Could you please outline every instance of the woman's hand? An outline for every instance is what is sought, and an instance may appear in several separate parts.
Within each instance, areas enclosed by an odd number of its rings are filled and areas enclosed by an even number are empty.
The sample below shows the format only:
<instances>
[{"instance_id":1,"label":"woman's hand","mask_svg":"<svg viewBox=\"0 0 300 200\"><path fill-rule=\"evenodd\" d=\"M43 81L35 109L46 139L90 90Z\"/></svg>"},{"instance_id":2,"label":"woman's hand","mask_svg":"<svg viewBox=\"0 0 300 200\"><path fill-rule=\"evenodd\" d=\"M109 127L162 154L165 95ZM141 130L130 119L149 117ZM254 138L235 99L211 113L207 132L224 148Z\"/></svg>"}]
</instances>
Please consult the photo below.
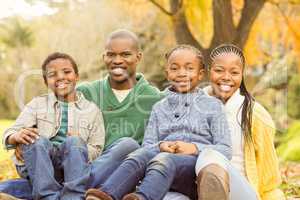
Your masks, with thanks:
<instances>
[{"instance_id":1,"label":"woman's hand","mask_svg":"<svg viewBox=\"0 0 300 200\"><path fill-rule=\"evenodd\" d=\"M160 150L160 152L162 152L175 153L176 146L175 143L177 142L171 141L163 141L165 142L161 142L159 146Z\"/></svg>"},{"instance_id":2,"label":"woman's hand","mask_svg":"<svg viewBox=\"0 0 300 200\"><path fill-rule=\"evenodd\" d=\"M198 155L199 152L197 146L194 144L181 141L176 141L175 144L175 154L192 155Z\"/></svg>"},{"instance_id":3,"label":"woman's hand","mask_svg":"<svg viewBox=\"0 0 300 200\"><path fill-rule=\"evenodd\" d=\"M37 128L22 128L21 130L16 133L13 134L9 136L8 140L8 144L14 144L12 145L23 144L28 145L33 143L39 138L39 134L38 133Z\"/></svg>"}]
</instances>

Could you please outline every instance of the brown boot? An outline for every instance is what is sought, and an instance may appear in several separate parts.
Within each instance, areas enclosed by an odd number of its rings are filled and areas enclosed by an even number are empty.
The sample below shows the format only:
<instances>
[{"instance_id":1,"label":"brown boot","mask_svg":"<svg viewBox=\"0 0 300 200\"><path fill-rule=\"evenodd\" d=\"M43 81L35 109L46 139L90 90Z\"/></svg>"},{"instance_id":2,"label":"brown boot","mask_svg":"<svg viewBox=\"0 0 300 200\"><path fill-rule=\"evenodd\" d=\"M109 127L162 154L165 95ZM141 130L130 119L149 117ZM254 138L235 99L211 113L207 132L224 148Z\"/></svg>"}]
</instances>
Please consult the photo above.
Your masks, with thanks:
<instances>
[{"instance_id":1,"label":"brown boot","mask_svg":"<svg viewBox=\"0 0 300 200\"><path fill-rule=\"evenodd\" d=\"M0 193L0 200L22 200L11 195L4 193Z\"/></svg>"},{"instance_id":2,"label":"brown boot","mask_svg":"<svg viewBox=\"0 0 300 200\"><path fill-rule=\"evenodd\" d=\"M88 189L86 193L85 197L86 195L86 200L113 200L113 198L104 192L99 189L89 189L89 191Z\"/></svg>"},{"instance_id":3,"label":"brown boot","mask_svg":"<svg viewBox=\"0 0 300 200\"><path fill-rule=\"evenodd\" d=\"M142 198L138 195L134 193L130 193L130 194L125 195L122 200L143 200L143 198Z\"/></svg>"},{"instance_id":4,"label":"brown boot","mask_svg":"<svg viewBox=\"0 0 300 200\"><path fill-rule=\"evenodd\" d=\"M210 164L202 169L198 175L197 178L197 184L198 200L229 200L229 176L226 170L216 164Z\"/></svg>"}]
</instances>

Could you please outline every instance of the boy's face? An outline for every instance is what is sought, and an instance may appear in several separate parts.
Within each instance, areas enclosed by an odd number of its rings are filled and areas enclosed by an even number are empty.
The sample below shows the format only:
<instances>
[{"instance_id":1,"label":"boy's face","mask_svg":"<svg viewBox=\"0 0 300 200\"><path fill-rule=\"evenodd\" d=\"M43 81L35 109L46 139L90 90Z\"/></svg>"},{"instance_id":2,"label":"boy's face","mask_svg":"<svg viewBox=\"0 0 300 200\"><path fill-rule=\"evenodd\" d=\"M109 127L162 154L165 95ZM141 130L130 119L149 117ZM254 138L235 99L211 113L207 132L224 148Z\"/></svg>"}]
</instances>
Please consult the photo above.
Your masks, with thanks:
<instances>
[{"instance_id":1,"label":"boy's face","mask_svg":"<svg viewBox=\"0 0 300 200\"><path fill-rule=\"evenodd\" d=\"M78 74L76 74L72 65L70 61L66 59L60 58L56 59L51 61L51 62L47 64L46 69L46 83L49 88L55 93L58 99L65 101L74 101L76 97L75 93L75 89L76 83L79 79Z\"/></svg>"},{"instance_id":2,"label":"boy's face","mask_svg":"<svg viewBox=\"0 0 300 200\"><path fill-rule=\"evenodd\" d=\"M108 41L108 42L105 49L105 53L103 55L103 59L108 69L108 70L111 80L117 83L123 83L129 80L130 78L135 77L136 69L136 67L142 56L140 52L138 51L136 46L133 40L129 38L115 38Z\"/></svg>"},{"instance_id":3,"label":"boy's face","mask_svg":"<svg viewBox=\"0 0 300 200\"><path fill-rule=\"evenodd\" d=\"M198 57L197 56L192 50L186 49L178 49L173 52L168 59L167 67L166 68L165 73L166 71L166 76L171 85L177 92L184 93L190 92L194 90L202 79L204 74L204 69L200 66L200 62Z\"/></svg>"}]
</instances>

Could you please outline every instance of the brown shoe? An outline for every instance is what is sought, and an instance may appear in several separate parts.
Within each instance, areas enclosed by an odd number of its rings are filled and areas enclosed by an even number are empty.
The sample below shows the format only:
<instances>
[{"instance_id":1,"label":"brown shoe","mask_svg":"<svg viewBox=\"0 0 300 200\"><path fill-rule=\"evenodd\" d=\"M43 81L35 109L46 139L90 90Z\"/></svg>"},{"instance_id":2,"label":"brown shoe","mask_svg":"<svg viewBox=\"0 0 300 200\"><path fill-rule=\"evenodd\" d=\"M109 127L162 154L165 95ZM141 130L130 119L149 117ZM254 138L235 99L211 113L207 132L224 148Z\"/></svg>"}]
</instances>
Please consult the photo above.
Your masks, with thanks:
<instances>
[{"instance_id":1,"label":"brown shoe","mask_svg":"<svg viewBox=\"0 0 300 200\"><path fill-rule=\"evenodd\" d=\"M90 189L88 190L87 191L85 195L86 199L87 200L113 200L113 198L104 192L99 189Z\"/></svg>"},{"instance_id":2,"label":"brown shoe","mask_svg":"<svg viewBox=\"0 0 300 200\"><path fill-rule=\"evenodd\" d=\"M0 200L22 200L11 195L4 193L0 193Z\"/></svg>"},{"instance_id":3,"label":"brown shoe","mask_svg":"<svg viewBox=\"0 0 300 200\"><path fill-rule=\"evenodd\" d=\"M210 164L201 170L197 177L197 182L198 200L229 200L229 176L226 170L221 167L218 165L214 164Z\"/></svg>"},{"instance_id":4,"label":"brown shoe","mask_svg":"<svg viewBox=\"0 0 300 200\"><path fill-rule=\"evenodd\" d=\"M143 198L142 198L138 195L134 193L130 193L130 194L125 195L122 200L143 200Z\"/></svg>"}]
</instances>

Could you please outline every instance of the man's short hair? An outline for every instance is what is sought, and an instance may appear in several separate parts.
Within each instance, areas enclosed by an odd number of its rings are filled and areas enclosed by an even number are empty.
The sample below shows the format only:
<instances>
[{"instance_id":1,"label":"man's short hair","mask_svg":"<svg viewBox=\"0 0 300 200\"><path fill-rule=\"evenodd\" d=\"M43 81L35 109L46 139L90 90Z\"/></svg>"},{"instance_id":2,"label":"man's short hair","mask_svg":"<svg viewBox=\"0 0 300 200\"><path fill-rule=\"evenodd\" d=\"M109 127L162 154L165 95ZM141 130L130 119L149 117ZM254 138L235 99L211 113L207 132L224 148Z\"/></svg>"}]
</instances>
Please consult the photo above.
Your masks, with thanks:
<instances>
[{"instance_id":1,"label":"man's short hair","mask_svg":"<svg viewBox=\"0 0 300 200\"><path fill-rule=\"evenodd\" d=\"M136 34L128 30L124 29L120 29L113 31L108 37L107 42L106 40L106 44L107 46L108 42L114 39L119 38L131 39L133 42L133 44L137 51L141 50L140 49L140 46L138 38Z\"/></svg>"}]
</instances>

